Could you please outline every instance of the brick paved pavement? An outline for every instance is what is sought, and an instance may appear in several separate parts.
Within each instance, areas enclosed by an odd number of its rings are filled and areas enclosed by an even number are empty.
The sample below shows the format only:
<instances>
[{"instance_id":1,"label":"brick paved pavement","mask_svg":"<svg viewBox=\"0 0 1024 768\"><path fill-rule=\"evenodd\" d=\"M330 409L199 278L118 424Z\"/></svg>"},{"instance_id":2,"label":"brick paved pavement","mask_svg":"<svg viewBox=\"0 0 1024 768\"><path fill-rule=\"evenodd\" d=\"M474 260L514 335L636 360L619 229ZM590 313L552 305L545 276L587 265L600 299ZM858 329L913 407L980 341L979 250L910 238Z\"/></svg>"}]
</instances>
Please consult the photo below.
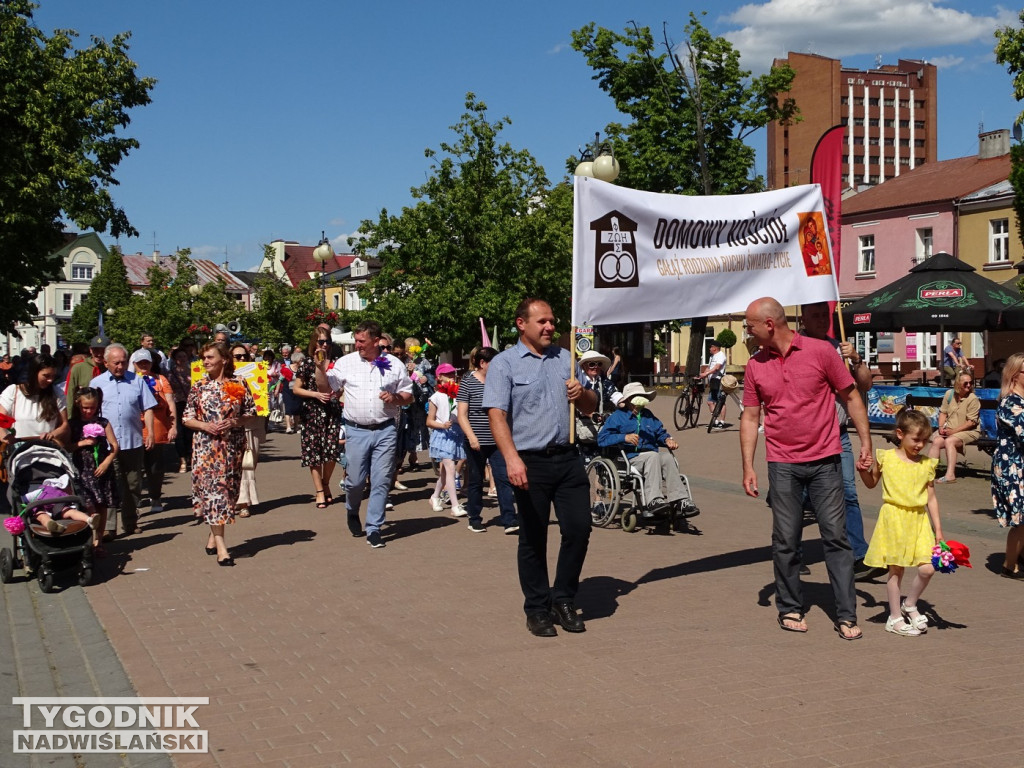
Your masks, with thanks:
<instances>
[{"instance_id":1,"label":"brick paved pavement","mask_svg":"<svg viewBox=\"0 0 1024 768\"><path fill-rule=\"evenodd\" d=\"M938 625L920 639L886 635L883 583L858 584L859 617L866 636L856 643L840 642L830 624L831 599L815 528L809 528L808 635L780 632L774 619L767 507L741 493L737 430L707 435L703 428L680 434L680 458L703 513L695 522L702 535L654 535L610 529L595 530L578 602L588 623L587 633L539 640L525 631L512 539L495 526L483 535L467 532L465 521L432 513L426 500L430 474L402 475L411 490L397 494L384 549L375 551L346 531L343 506L314 510L308 476L297 464L298 437L274 433L259 472L261 512L228 528L238 567L223 570L203 551L206 529L189 526L187 475L169 476L170 510L141 518L144 534L115 542L96 584L84 590L135 690L142 696L209 696L212 704L199 712L201 726L210 730L210 755L175 758L175 766L586 766L921 766L935 764L1002 767L1021 764L1024 738L1004 722L1024 692L1012 674L1024 585L997 577L1004 539L988 512L988 481L976 476L938 490L946 534L970 544L974 569L936 578L921 602ZM36 587L17 583L4 588L7 614L24 625ZM84 591L72 586L51 600L58 611L73 612ZM24 695L34 695L31 666L21 662L15 672ZM880 492L861 489L862 503L872 520ZM654 408L665 418L672 398L663 395ZM78 765L106 765L86 755Z\"/></svg>"}]
</instances>

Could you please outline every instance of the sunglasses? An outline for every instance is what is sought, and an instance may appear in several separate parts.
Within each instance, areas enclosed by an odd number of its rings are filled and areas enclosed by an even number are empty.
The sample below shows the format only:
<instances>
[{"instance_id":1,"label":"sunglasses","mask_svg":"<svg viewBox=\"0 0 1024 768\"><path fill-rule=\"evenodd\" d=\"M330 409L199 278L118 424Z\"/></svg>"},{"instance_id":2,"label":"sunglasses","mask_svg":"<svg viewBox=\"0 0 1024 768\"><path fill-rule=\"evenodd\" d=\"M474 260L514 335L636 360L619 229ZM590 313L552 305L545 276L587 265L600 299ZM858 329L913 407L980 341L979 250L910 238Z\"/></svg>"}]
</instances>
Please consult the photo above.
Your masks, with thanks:
<instances>
[{"instance_id":1,"label":"sunglasses","mask_svg":"<svg viewBox=\"0 0 1024 768\"><path fill-rule=\"evenodd\" d=\"M586 367L600 367L601 363L599 362L587 362L583 365Z\"/></svg>"},{"instance_id":2,"label":"sunglasses","mask_svg":"<svg viewBox=\"0 0 1024 768\"><path fill-rule=\"evenodd\" d=\"M318 346L325 346L329 344L331 342L327 339L318 339L317 342L316 342Z\"/></svg>"},{"instance_id":3,"label":"sunglasses","mask_svg":"<svg viewBox=\"0 0 1024 768\"><path fill-rule=\"evenodd\" d=\"M391 350L393 346L389 345L380 345L380 348L384 350Z\"/></svg>"},{"instance_id":4,"label":"sunglasses","mask_svg":"<svg viewBox=\"0 0 1024 768\"><path fill-rule=\"evenodd\" d=\"M244 354L234 354L233 357L236 360L246 360L247 358L248 357Z\"/></svg>"}]
</instances>

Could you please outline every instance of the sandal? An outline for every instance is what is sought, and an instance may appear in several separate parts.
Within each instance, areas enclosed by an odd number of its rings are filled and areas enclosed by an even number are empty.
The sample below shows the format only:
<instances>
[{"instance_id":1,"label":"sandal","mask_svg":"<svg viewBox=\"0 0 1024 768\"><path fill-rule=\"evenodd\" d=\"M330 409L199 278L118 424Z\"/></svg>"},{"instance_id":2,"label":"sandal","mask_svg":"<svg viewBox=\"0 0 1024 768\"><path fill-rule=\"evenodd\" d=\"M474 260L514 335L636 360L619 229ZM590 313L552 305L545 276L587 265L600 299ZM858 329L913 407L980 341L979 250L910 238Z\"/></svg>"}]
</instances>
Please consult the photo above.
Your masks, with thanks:
<instances>
[{"instance_id":1,"label":"sandal","mask_svg":"<svg viewBox=\"0 0 1024 768\"><path fill-rule=\"evenodd\" d=\"M325 490L325 505L329 505L333 503L334 499L333 495L328 491Z\"/></svg>"},{"instance_id":2,"label":"sandal","mask_svg":"<svg viewBox=\"0 0 1024 768\"><path fill-rule=\"evenodd\" d=\"M886 631L898 635L915 637L921 635L920 631L907 621L901 616L896 618L890 617L887 619L885 627Z\"/></svg>"},{"instance_id":3,"label":"sandal","mask_svg":"<svg viewBox=\"0 0 1024 768\"><path fill-rule=\"evenodd\" d=\"M244 509L237 512L237 516L243 518L248 518L252 515L251 514L247 509Z\"/></svg>"},{"instance_id":4,"label":"sandal","mask_svg":"<svg viewBox=\"0 0 1024 768\"><path fill-rule=\"evenodd\" d=\"M953 484L957 482L956 478L949 479L945 476L935 479L935 483L940 484Z\"/></svg>"},{"instance_id":5,"label":"sandal","mask_svg":"<svg viewBox=\"0 0 1024 768\"><path fill-rule=\"evenodd\" d=\"M860 630L856 622L852 620L843 620L835 623L834 628L841 639L850 641L862 638L863 634ZM851 634L853 630L857 630L857 634Z\"/></svg>"},{"instance_id":6,"label":"sandal","mask_svg":"<svg viewBox=\"0 0 1024 768\"><path fill-rule=\"evenodd\" d=\"M928 620L926 616L918 612L916 605L909 605L904 602L901 605L901 611L906 617L914 628L923 634L927 632L928 626Z\"/></svg>"},{"instance_id":7,"label":"sandal","mask_svg":"<svg viewBox=\"0 0 1024 768\"><path fill-rule=\"evenodd\" d=\"M327 508L328 504L325 499L324 501L315 502L315 507L318 509L323 509ZM315 491L315 499L320 496L324 496L324 491Z\"/></svg>"},{"instance_id":8,"label":"sandal","mask_svg":"<svg viewBox=\"0 0 1024 768\"><path fill-rule=\"evenodd\" d=\"M807 629L806 626L802 627L787 626L785 622L787 621L795 623L803 623L804 619L804 613L789 613L787 614L778 614L778 623L781 629L785 631L800 633L806 633Z\"/></svg>"},{"instance_id":9,"label":"sandal","mask_svg":"<svg viewBox=\"0 0 1024 768\"><path fill-rule=\"evenodd\" d=\"M1001 568L1000 575L1001 577L1015 580L1019 580L1024 576L1024 572L1018 571L1014 571L1003 566Z\"/></svg>"}]
</instances>

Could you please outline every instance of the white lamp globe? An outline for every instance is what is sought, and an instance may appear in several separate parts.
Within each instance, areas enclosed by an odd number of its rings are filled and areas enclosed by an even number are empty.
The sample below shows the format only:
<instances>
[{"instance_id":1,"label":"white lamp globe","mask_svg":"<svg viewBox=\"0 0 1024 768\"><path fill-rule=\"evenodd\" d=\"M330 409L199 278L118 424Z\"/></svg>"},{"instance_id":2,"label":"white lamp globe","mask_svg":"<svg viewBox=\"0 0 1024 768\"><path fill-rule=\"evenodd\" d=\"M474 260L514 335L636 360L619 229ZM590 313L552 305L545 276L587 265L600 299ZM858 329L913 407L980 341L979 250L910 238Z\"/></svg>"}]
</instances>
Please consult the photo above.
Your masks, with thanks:
<instances>
[{"instance_id":1,"label":"white lamp globe","mask_svg":"<svg viewBox=\"0 0 1024 768\"><path fill-rule=\"evenodd\" d=\"M593 161L593 176L598 179L607 182L612 182L619 176L619 163L611 154L602 154Z\"/></svg>"}]
</instances>

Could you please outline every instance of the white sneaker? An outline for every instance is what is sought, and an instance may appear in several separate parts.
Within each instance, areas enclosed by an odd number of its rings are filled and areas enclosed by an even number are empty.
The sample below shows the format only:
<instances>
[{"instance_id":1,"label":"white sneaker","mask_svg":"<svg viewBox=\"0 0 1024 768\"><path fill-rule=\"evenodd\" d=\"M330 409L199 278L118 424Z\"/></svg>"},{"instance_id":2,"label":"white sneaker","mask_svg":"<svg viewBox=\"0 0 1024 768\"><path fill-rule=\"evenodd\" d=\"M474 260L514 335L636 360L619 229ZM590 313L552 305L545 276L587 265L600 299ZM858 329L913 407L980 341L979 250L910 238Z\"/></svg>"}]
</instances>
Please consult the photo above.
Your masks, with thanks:
<instances>
[{"instance_id":1,"label":"white sneaker","mask_svg":"<svg viewBox=\"0 0 1024 768\"><path fill-rule=\"evenodd\" d=\"M468 515L468 513L462 506L456 503L452 505L451 515L455 517L464 517Z\"/></svg>"},{"instance_id":2,"label":"white sneaker","mask_svg":"<svg viewBox=\"0 0 1024 768\"><path fill-rule=\"evenodd\" d=\"M393 487L395 490L404 491L408 490L408 487L399 481L396 481Z\"/></svg>"},{"instance_id":3,"label":"white sneaker","mask_svg":"<svg viewBox=\"0 0 1024 768\"><path fill-rule=\"evenodd\" d=\"M153 513L159 513L164 511L164 507L159 501L152 503L150 511Z\"/></svg>"},{"instance_id":4,"label":"white sneaker","mask_svg":"<svg viewBox=\"0 0 1024 768\"><path fill-rule=\"evenodd\" d=\"M431 496L430 501L431 507L433 512L439 512L443 511L443 503L440 498L435 496Z\"/></svg>"},{"instance_id":5,"label":"white sneaker","mask_svg":"<svg viewBox=\"0 0 1024 768\"><path fill-rule=\"evenodd\" d=\"M385 505L385 509L386 511L390 511L394 510L394 506L392 502L388 501L386 501Z\"/></svg>"}]
</instances>

